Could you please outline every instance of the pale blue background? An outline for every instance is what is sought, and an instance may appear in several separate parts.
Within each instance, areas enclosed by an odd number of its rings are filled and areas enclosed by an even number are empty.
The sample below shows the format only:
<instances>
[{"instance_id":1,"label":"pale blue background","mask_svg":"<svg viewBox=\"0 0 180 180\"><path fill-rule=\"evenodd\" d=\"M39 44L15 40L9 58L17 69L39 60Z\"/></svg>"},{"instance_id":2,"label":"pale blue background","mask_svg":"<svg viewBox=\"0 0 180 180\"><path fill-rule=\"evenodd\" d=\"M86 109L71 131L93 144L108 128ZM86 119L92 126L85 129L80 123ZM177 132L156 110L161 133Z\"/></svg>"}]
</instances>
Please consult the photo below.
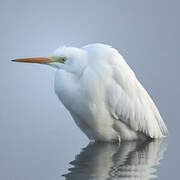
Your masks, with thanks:
<instances>
[{"instance_id":1,"label":"pale blue background","mask_svg":"<svg viewBox=\"0 0 180 180\"><path fill-rule=\"evenodd\" d=\"M80 47L89 43L99 42L109 44L118 49L133 69L141 82L153 98L159 109L170 131L170 136L168 139L168 149L158 171L160 178L165 180L179 178L179 150L180 146L179 141L179 97L180 87L179 83L180 53L179 55L180 41L179 35L180 29L180 1L176 0L151 0L147 1L141 0L113 0L109 1L103 0L93 0L89 1L79 0L63 0L33 0L29 1L21 0L0 0L0 60L1 64L0 77L0 178L5 180L46 179L62 179L61 174L67 173L68 163L73 160L75 155L79 153L82 147L86 146L89 142L85 135L76 127L69 114L56 97L53 88L54 70L48 67L40 65L24 64L17 64L10 62L10 59L23 57L42 56L49 56L60 45L66 44Z\"/></svg>"}]
</instances>

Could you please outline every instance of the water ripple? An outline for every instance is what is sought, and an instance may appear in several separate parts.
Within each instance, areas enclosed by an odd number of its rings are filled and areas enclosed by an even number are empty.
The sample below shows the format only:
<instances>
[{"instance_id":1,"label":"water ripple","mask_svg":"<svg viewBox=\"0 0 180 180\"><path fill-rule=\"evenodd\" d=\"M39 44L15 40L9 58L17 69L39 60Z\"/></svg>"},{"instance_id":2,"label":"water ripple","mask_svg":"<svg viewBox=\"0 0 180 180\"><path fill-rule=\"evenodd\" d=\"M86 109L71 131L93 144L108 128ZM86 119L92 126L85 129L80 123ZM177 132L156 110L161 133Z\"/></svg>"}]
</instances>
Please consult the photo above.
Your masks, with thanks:
<instances>
[{"instance_id":1,"label":"water ripple","mask_svg":"<svg viewBox=\"0 0 180 180\"><path fill-rule=\"evenodd\" d=\"M128 180L147 180L152 179L156 177L156 166L160 165L160 160L163 159L163 155L168 145L162 140L153 140L155 141L141 142L138 141L134 142L122 142L119 146L118 144L102 143L92 143L82 150L80 154L75 156L75 160L69 163L74 167L69 169L69 173L65 174L66 180L105 180L103 179L110 180L115 180L119 179Z\"/></svg>"}]
</instances>

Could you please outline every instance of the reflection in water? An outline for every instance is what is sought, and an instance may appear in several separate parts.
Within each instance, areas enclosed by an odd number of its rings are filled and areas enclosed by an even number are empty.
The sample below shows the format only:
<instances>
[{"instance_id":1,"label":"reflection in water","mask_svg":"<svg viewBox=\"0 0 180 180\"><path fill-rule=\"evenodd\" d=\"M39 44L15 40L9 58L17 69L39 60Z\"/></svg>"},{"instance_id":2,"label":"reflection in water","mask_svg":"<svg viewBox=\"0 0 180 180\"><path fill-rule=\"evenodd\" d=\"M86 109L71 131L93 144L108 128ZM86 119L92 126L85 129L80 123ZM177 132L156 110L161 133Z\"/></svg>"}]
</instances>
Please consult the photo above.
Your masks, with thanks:
<instances>
[{"instance_id":1,"label":"reflection in water","mask_svg":"<svg viewBox=\"0 0 180 180\"><path fill-rule=\"evenodd\" d=\"M124 142L119 145L118 144L102 143L98 143L90 144L85 148L84 148L80 154L76 156L75 160L69 163L74 166L69 169L70 172L62 176L66 176L66 180L88 180L92 179L99 180L115 180L119 179L128 180L132 179L141 180L147 180L151 179L155 177L154 172L156 172L155 166L159 165L159 161L163 158L163 154L166 149L166 144L161 140L156 140L149 142Z\"/></svg>"}]
</instances>

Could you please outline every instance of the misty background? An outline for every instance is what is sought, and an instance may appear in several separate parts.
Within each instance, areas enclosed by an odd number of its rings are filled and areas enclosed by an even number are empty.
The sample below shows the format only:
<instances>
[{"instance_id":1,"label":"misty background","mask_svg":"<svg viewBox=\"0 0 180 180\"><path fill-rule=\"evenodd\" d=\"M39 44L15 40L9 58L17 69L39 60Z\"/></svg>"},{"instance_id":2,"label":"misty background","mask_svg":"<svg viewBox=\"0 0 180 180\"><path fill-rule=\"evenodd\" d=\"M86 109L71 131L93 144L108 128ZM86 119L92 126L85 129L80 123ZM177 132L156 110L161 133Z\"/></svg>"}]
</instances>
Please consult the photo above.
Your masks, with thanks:
<instances>
[{"instance_id":1,"label":"misty background","mask_svg":"<svg viewBox=\"0 0 180 180\"><path fill-rule=\"evenodd\" d=\"M140 81L152 97L169 129L170 135L167 140L168 142L168 150L158 172L160 179L167 179L179 177L178 167L179 161L179 154L178 149L180 148L179 137L179 97L180 87L179 83L180 73L179 69L180 65L180 38L179 34L180 30L180 1L176 0L151 0L147 1L139 0L110 0L112 1L98 0L85 1L81 0L46 0L32 1L18 0L14 1L8 0L0 0L0 98L0 178L7 180L16 179L62 179L61 174L66 173L69 166L68 164L81 149L87 145L89 141L85 135L80 131L71 118L68 112L59 101L54 92L54 69L41 65L12 63L10 60L15 58L45 56L50 56L55 49L61 45L67 45L80 47L90 43L96 43L96 42L108 44L119 50L136 74Z\"/></svg>"}]
</instances>

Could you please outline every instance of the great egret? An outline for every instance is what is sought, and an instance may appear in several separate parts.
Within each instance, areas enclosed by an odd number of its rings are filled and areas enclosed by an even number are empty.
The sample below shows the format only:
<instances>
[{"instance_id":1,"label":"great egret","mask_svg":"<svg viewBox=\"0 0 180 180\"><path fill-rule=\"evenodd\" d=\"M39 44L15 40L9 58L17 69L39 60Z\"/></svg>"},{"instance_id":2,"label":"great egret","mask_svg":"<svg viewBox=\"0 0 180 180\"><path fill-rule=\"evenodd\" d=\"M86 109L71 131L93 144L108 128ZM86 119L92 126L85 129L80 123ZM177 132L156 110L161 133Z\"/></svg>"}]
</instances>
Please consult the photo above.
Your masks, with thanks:
<instances>
[{"instance_id":1,"label":"great egret","mask_svg":"<svg viewBox=\"0 0 180 180\"><path fill-rule=\"evenodd\" d=\"M148 138L163 138L167 133L167 128L157 108L148 94L137 79L134 73L117 50L108 45L98 44L90 44L81 48L71 47L60 47L55 51L53 56L49 57L17 59L12 60L16 62L33 63L37 63L49 65L57 69L55 76L55 92L64 105L69 111L79 128L88 136L90 140L103 141L111 141L132 140Z\"/></svg>"}]
</instances>

